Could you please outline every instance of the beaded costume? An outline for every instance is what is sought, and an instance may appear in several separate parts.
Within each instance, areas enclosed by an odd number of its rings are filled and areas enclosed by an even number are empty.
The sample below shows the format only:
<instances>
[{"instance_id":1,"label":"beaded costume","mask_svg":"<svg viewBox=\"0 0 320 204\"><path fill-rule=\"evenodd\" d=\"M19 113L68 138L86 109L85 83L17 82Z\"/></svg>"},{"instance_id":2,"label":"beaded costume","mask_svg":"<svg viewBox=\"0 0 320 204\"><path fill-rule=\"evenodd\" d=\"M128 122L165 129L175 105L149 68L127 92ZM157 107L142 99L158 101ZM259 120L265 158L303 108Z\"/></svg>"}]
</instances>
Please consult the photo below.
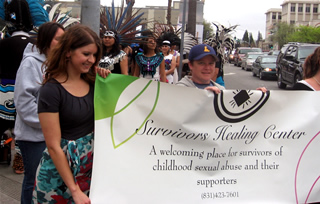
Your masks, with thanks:
<instances>
[{"instance_id":1,"label":"beaded costume","mask_svg":"<svg viewBox=\"0 0 320 204\"><path fill-rule=\"evenodd\" d=\"M137 63L140 68L140 72L143 78L146 78L147 75L149 75L153 78L159 78L160 81L159 74L159 67L164 58L162 54L160 53L155 55L151 57L147 57L141 53L138 53L135 58L135 59ZM157 80L159 79L154 79ZM155 77L156 76L158 77Z\"/></svg>"}]
</instances>

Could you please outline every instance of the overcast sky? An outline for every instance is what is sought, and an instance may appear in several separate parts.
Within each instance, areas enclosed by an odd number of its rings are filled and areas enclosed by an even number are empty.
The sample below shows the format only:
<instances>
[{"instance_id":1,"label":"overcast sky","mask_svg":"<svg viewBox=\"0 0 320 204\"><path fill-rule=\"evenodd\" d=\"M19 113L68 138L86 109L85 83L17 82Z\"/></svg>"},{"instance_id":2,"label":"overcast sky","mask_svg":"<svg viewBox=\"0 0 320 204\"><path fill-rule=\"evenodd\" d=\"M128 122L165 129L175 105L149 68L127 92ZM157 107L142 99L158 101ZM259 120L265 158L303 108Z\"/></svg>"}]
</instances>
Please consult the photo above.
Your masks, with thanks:
<instances>
[{"instance_id":1,"label":"overcast sky","mask_svg":"<svg viewBox=\"0 0 320 204\"><path fill-rule=\"evenodd\" d=\"M265 32L266 18L265 14L269 8L282 8L280 6L283 2L283 0L206 0L204 7L204 19L210 22L217 22L223 25L228 27L234 25L239 25L234 33L238 38L242 39L245 29L252 33L254 39L256 40L258 35L259 30L262 35L265 39ZM135 7L156 6L167 6L168 0L135 0ZM111 0L101 0L101 4L105 5L107 4L111 4ZM115 0L115 4L116 6L121 4L121 0Z\"/></svg>"}]
</instances>

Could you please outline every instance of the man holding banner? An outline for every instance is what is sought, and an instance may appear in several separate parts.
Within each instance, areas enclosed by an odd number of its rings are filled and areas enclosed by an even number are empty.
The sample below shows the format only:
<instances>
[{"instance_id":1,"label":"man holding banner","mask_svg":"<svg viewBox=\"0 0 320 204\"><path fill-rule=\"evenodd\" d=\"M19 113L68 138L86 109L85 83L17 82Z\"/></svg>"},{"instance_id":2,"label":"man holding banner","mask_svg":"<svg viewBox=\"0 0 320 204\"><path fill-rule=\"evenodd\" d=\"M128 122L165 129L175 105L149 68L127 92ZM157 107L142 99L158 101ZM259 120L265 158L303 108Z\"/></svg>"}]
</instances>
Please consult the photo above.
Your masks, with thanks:
<instances>
[{"instance_id":1,"label":"man holding banner","mask_svg":"<svg viewBox=\"0 0 320 204\"><path fill-rule=\"evenodd\" d=\"M192 77L186 76L176 84L180 86L195 87L201 89L210 90L217 94L220 93L220 90L224 90L225 88L217 83L211 80L211 79L215 73L215 64L218 60L216 53L213 48L208 45L204 44L200 44L195 46L190 50L189 57L189 66L192 73Z\"/></svg>"}]
</instances>

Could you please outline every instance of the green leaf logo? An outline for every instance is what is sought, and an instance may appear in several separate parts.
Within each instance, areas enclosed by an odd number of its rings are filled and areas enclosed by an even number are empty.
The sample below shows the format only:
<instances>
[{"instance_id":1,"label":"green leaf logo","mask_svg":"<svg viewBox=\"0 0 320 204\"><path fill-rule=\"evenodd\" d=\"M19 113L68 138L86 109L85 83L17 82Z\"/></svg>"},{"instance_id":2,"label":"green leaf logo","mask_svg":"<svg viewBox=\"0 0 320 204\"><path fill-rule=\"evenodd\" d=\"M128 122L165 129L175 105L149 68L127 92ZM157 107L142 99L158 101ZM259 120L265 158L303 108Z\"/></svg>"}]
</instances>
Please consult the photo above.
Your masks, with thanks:
<instances>
[{"instance_id":1,"label":"green leaf logo","mask_svg":"<svg viewBox=\"0 0 320 204\"><path fill-rule=\"evenodd\" d=\"M94 98L95 112L95 120L110 118L110 128L113 145L115 149L119 147L131 139L143 126L154 111L158 102L160 90L160 82L149 81L144 79L140 79L135 77L115 74L110 74L107 78L97 77L95 85L95 94ZM137 128L125 128L129 125L124 121L128 120ZM121 128L122 134L115 133L115 127ZM144 115L143 117L135 115L136 110ZM154 103L150 105L150 101L154 101ZM126 95L122 93L126 91Z\"/></svg>"}]
</instances>

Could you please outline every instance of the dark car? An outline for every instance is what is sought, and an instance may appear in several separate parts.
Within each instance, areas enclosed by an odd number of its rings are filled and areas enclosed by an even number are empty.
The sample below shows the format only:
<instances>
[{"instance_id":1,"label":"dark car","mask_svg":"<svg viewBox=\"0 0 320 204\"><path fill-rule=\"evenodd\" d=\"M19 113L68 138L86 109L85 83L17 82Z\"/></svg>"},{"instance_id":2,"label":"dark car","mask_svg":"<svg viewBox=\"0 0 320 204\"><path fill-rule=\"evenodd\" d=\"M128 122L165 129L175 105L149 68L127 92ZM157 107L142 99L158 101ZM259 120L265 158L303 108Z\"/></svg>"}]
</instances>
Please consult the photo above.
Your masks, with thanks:
<instances>
[{"instance_id":1,"label":"dark car","mask_svg":"<svg viewBox=\"0 0 320 204\"><path fill-rule=\"evenodd\" d=\"M295 85L297 81L301 80L303 77L303 64L307 56L308 56L313 53L316 48L320 46L320 44L295 43L288 46L282 57L277 59L277 83L279 88L284 89L285 89L287 85L291 86Z\"/></svg>"},{"instance_id":2,"label":"dark car","mask_svg":"<svg viewBox=\"0 0 320 204\"><path fill-rule=\"evenodd\" d=\"M253 70L252 69L253 63L256 59L259 56L264 55L263 52L247 52L249 53L245 54L244 58L242 59L241 68L246 70L247 71Z\"/></svg>"},{"instance_id":3,"label":"dark car","mask_svg":"<svg viewBox=\"0 0 320 204\"><path fill-rule=\"evenodd\" d=\"M276 78L276 64L277 56L271 55L265 55L257 57L257 58L253 64L252 71L253 76L259 76L260 79L271 78Z\"/></svg>"},{"instance_id":4,"label":"dark car","mask_svg":"<svg viewBox=\"0 0 320 204\"><path fill-rule=\"evenodd\" d=\"M243 47L242 47L238 47L235 52L234 55L234 65L239 67L241 66L242 60L246 53L251 52L262 52L262 49L260 48Z\"/></svg>"}]
</instances>

